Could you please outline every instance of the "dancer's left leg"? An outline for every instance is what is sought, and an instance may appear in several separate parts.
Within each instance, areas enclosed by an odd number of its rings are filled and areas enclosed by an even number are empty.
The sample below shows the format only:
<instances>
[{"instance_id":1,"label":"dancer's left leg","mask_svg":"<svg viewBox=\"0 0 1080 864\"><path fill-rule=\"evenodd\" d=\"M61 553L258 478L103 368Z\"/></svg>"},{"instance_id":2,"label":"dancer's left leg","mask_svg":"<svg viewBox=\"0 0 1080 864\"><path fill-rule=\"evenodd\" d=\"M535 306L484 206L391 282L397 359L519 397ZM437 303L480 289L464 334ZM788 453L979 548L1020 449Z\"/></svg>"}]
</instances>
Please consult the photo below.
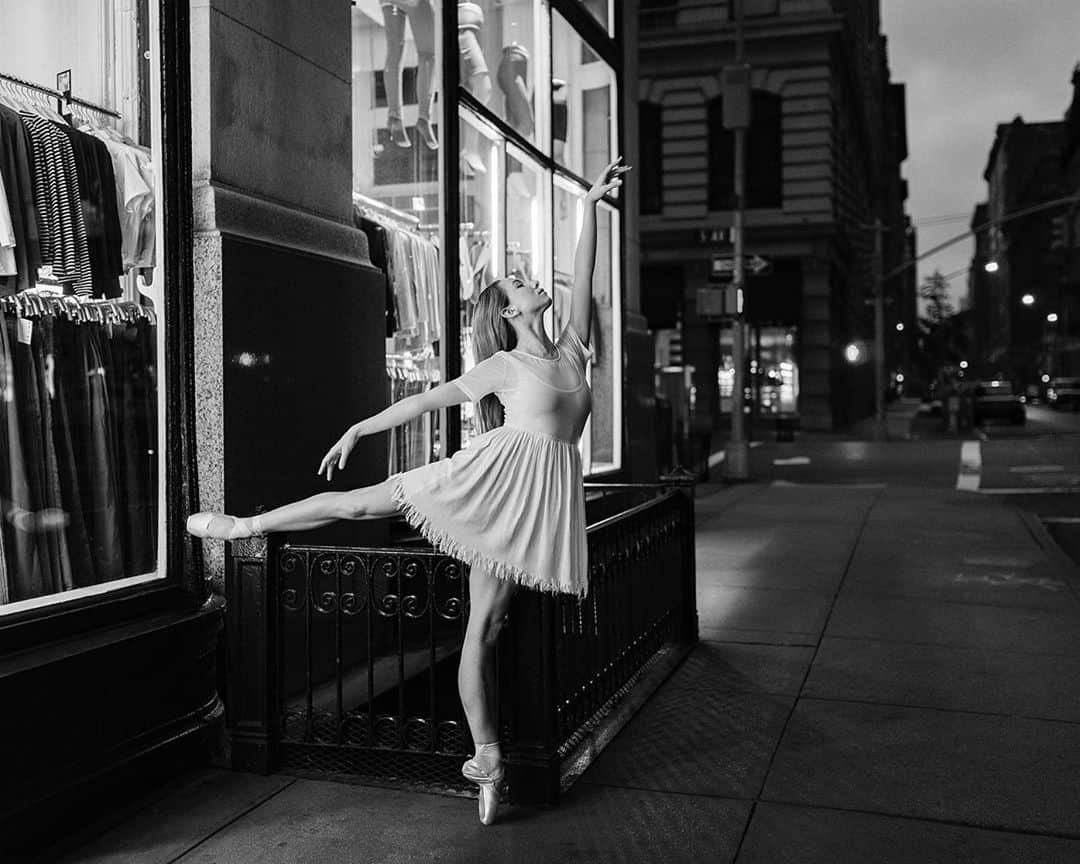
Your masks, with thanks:
<instances>
[{"instance_id":1,"label":"dancer's left leg","mask_svg":"<svg viewBox=\"0 0 1080 864\"><path fill-rule=\"evenodd\" d=\"M329 492L316 494L305 499L284 505L254 517L236 517L223 514L202 513L191 516L188 521L188 530L196 536L230 540L269 533L311 530L342 520L359 520L383 518L396 514L398 509L392 498L393 483L388 480L373 486L363 487L345 492Z\"/></svg>"}]
</instances>

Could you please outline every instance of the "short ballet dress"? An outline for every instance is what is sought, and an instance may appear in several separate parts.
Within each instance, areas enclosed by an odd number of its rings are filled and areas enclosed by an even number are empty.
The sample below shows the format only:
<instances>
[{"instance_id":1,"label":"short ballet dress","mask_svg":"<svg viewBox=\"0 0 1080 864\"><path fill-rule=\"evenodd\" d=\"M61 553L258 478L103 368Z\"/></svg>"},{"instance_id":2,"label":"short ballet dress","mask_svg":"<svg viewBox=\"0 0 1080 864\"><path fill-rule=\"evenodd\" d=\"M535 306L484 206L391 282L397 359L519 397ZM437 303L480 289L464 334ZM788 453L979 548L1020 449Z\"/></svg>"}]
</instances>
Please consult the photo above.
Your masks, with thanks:
<instances>
[{"instance_id":1,"label":"short ballet dress","mask_svg":"<svg viewBox=\"0 0 1080 864\"><path fill-rule=\"evenodd\" d=\"M571 325L567 325L556 342L557 357L546 359L519 350L499 351L454 381L473 402L494 393L505 408L505 424L481 434L451 457L391 476L393 499L412 526L441 551L474 567L484 567L498 577L541 591L586 596L588 588L587 551L582 463L578 444L593 401L586 377L588 350Z\"/></svg>"}]
</instances>

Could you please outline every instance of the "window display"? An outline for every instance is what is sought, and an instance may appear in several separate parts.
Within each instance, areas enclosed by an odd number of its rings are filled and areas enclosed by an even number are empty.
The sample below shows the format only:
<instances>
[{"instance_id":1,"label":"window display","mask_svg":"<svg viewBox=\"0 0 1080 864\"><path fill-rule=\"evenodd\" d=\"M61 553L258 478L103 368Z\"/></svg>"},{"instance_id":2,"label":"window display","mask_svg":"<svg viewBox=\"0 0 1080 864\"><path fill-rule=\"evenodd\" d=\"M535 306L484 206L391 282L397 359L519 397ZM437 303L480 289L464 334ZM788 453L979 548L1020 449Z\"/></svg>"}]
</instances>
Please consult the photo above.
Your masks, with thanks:
<instances>
[{"instance_id":1,"label":"window display","mask_svg":"<svg viewBox=\"0 0 1080 864\"><path fill-rule=\"evenodd\" d=\"M460 185L462 370L467 371L473 364L470 324L476 295L495 278L516 273L550 288L553 300L547 324L553 338L567 323L577 241L582 223L583 177L598 175L612 159L616 138L616 75L559 14L539 2L458 2L458 37L461 89L508 124L498 129L466 101L461 108L459 177ZM594 396L593 414L581 443L587 471L598 472L621 467L621 374L619 254L620 246L618 211L605 202L598 207L592 346L589 374ZM474 405L462 406L462 440L465 447L477 431ZM547 156L537 162L525 144L532 143ZM553 66L545 68L543 60L549 50ZM494 76L492 58L500 57Z\"/></svg>"},{"instance_id":2,"label":"window display","mask_svg":"<svg viewBox=\"0 0 1080 864\"><path fill-rule=\"evenodd\" d=\"M551 143L551 153L555 161L582 177L594 177L614 157L613 144L617 139L616 113L613 109L616 92L615 73L574 31L560 14L552 12Z\"/></svg>"},{"instance_id":3,"label":"window display","mask_svg":"<svg viewBox=\"0 0 1080 864\"><path fill-rule=\"evenodd\" d=\"M543 31L544 7L533 0L481 0L481 2L458 2L458 37L460 56L460 82L465 91L507 123L519 134L531 141L537 141L537 115L536 82L546 74L545 46L539 36Z\"/></svg>"},{"instance_id":4,"label":"window display","mask_svg":"<svg viewBox=\"0 0 1080 864\"><path fill-rule=\"evenodd\" d=\"M445 300L440 249L442 198L438 153L440 142L435 109L440 88L438 39L441 4L427 0L384 0L354 4L352 11L353 135L353 188L354 224L366 233L372 262L385 276L387 400L391 403L437 386L441 379L440 349ZM426 415L395 430L389 440L388 472L393 473L417 467L438 458L442 450L437 415Z\"/></svg>"},{"instance_id":5,"label":"window display","mask_svg":"<svg viewBox=\"0 0 1080 864\"><path fill-rule=\"evenodd\" d=\"M122 8L103 2L42 4L0 0L0 243L0 548L0 615L159 577L159 552L162 546L163 403L158 396L160 285L159 175L160 93L149 82L157 42L138 43L155 26L144 6Z\"/></svg>"}]
</instances>

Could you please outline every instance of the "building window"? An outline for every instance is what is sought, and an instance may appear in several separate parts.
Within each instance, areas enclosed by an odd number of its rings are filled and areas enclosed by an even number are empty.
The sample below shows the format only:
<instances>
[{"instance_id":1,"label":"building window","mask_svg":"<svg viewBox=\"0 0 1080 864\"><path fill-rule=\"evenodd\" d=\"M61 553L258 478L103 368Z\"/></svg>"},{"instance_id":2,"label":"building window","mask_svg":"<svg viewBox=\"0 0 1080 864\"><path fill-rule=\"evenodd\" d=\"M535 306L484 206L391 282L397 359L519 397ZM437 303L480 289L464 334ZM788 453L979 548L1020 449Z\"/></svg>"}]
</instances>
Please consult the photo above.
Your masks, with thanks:
<instances>
[{"instance_id":1,"label":"building window","mask_svg":"<svg viewBox=\"0 0 1080 864\"><path fill-rule=\"evenodd\" d=\"M767 91L755 90L752 95L752 124L746 136L746 167L745 207L750 208L776 208L782 206L782 141L781 96ZM707 110L709 179L708 184L708 205L710 210L731 210L735 207L734 184L734 133L723 128L723 97L716 97L708 102Z\"/></svg>"},{"instance_id":2,"label":"building window","mask_svg":"<svg viewBox=\"0 0 1080 864\"><path fill-rule=\"evenodd\" d=\"M774 15L778 13L778 0L742 0L744 7L744 17L750 18L770 15ZM735 4L738 0L729 0L728 7L728 12L729 20L735 20Z\"/></svg>"},{"instance_id":3,"label":"building window","mask_svg":"<svg viewBox=\"0 0 1080 864\"><path fill-rule=\"evenodd\" d=\"M663 203L662 198L663 180L662 105L644 101L639 103L639 173L641 212L645 214L656 214L662 212Z\"/></svg>"},{"instance_id":4,"label":"building window","mask_svg":"<svg viewBox=\"0 0 1080 864\"><path fill-rule=\"evenodd\" d=\"M164 294L161 90L152 76L160 63L159 25L153 5L63 1L50 4L0 4L0 90L0 364L0 616L165 578L164 537L164 363Z\"/></svg>"}]
</instances>

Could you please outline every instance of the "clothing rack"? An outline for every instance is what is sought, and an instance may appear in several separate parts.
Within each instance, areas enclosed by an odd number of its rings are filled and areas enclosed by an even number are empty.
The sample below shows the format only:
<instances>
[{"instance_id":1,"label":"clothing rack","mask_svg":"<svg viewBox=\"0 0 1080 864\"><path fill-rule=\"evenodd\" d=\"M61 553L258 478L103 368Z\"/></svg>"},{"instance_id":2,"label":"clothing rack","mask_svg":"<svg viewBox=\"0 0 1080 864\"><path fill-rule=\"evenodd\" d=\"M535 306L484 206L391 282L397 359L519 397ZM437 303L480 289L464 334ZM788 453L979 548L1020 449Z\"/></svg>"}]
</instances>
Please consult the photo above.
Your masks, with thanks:
<instances>
[{"instance_id":1,"label":"clothing rack","mask_svg":"<svg viewBox=\"0 0 1080 864\"><path fill-rule=\"evenodd\" d=\"M0 309L22 318L63 317L76 323L130 323L140 319L148 320L152 325L157 323L157 315L151 307L128 301L108 300L80 300L70 295L59 296L30 292L0 297Z\"/></svg>"},{"instance_id":2,"label":"clothing rack","mask_svg":"<svg viewBox=\"0 0 1080 864\"><path fill-rule=\"evenodd\" d=\"M0 79L55 98L60 102L61 113L66 104L73 103L112 118L121 119L121 114L112 110L71 95L70 91L62 91L44 86L0 71Z\"/></svg>"},{"instance_id":3,"label":"clothing rack","mask_svg":"<svg viewBox=\"0 0 1080 864\"><path fill-rule=\"evenodd\" d=\"M376 199L371 198L355 191L353 197L354 201L372 212L387 216L399 222L414 228L418 228L420 224L420 217L396 209Z\"/></svg>"}]
</instances>

